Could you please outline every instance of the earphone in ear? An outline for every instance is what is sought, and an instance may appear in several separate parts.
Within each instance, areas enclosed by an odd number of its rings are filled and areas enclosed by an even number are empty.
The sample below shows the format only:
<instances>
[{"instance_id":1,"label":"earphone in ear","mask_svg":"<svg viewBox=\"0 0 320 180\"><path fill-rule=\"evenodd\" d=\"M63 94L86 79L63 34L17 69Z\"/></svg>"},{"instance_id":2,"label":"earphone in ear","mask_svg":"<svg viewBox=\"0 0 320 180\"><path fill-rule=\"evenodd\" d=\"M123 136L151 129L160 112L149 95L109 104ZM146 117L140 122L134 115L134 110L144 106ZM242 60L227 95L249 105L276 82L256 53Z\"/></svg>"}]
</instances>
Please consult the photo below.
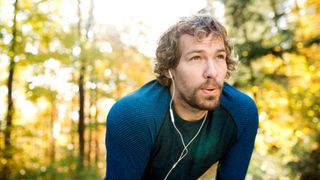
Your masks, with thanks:
<instances>
[{"instance_id":1,"label":"earphone in ear","mask_svg":"<svg viewBox=\"0 0 320 180\"><path fill-rule=\"evenodd\" d=\"M169 74L171 79L173 79L173 78L172 74L170 70L168 70Z\"/></svg>"},{"instance_id":2,"label":"earphone in ear","mask_svg":"<svg viewBox=\"0 0 320 180\"><path fill-rule=\"evenodd\" d=\"M172 122L174 123L174 119L172 109L172 104L175 92L175 87L174 80L172 74L170 70L168 70L169 74L170 77L172 81L173 89L172 97L170 103L170 114Z\"/></svg>"}]
</instances>

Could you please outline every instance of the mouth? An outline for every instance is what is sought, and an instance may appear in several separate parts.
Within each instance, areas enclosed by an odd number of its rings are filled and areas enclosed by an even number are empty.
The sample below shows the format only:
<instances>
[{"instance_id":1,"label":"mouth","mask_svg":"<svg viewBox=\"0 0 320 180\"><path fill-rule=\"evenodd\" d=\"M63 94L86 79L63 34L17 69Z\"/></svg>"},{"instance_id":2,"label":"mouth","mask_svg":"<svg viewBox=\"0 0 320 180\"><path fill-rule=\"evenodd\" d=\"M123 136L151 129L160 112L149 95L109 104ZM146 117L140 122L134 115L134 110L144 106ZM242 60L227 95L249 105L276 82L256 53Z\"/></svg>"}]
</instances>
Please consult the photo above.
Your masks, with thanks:
<instances>
[{"instance_id":1,"label":"mouth","mask_svg":"<svg viewBox=\"0 0 320 180\"><path fill-rule=\"evenodd\" d=\"M205 93L206 94L210 94L210 95L219 91L219 88L217 87L204 87L206 88L201 88L201 91Z\"/></svg>"},{"instance_id":2,"label":"mouth","mask_svg":"<svg viewBox=\"0 0 320 180\"><path fill-rule=\"evenodd\" d=\"M222 91L222 87L216 80L212 79L211 79L207 81L200 86L199 90L206 96L216 96Z\"/></svg>"}]
</instances>

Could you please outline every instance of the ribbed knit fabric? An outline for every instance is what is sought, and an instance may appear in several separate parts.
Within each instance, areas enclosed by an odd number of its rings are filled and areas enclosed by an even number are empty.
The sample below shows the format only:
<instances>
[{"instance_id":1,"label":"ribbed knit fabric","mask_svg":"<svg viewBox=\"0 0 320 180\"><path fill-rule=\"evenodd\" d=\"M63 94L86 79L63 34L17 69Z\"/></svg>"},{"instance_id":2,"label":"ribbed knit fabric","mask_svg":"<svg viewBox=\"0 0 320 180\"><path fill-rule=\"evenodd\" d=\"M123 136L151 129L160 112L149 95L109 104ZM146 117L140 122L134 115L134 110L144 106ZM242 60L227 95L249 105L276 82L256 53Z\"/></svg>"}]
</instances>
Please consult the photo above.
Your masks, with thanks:
<instances>
[{"instance_id":1,"label":"ribbed knit fabric","mask_svg":"<svg viewBox=\"0 0 320 180\"><path fill-rule=\"evenodd\" d=\"M106 178L109 180L118 179L116 180L126 179L130 180L141 179L149 159L151 151L156 140L160 128L165 119L165 115L169 109L169 104L171 96L167 88L162 86L153 80L136 91L121 99L112 107L108 115L107 120L106 146L107 150L107 163ZM229 150L224 158L220 160L216 179L244 179L249 163L253 148L258 125L258 114L256 106L253 100L249 97L225 82L220 104L227 109L235 121L238 129L237 140L233 146Z\"/></svg>"}]
</instances>

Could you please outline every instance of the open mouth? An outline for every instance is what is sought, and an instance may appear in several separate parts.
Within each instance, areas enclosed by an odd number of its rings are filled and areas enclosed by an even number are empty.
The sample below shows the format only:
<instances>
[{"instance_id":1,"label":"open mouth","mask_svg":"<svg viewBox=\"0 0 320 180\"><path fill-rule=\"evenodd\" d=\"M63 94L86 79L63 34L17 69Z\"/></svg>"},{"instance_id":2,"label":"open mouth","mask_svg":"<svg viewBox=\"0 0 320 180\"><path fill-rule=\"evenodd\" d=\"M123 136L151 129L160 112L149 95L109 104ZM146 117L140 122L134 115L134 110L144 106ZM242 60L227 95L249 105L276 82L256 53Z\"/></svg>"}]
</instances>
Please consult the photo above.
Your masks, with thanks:
<instances>
[{"instance_id":1,"label":"open mouth","mask_svg":"<svg viewBox=\"0 0 320 180\"><path fill-rule=\"evenodd\" d=\"M201 89L204 93L209 94L211 94L217 91L218 91L219 88L203 88Z\"/></svg>"},{"instance_id":2,"label":"open mouth","mask_svg":"<svg viewBox=\"0 0 320 180\"><path fill-rule=\"evenodd\" d=\"M220 92L221 92L222 87L214 80L210 80L212 81L207 81L206 83L202 84L201 88L200 86L200 91L206 95L213 96L211 95L216 95Z\"/></svg>"}]
</instances>

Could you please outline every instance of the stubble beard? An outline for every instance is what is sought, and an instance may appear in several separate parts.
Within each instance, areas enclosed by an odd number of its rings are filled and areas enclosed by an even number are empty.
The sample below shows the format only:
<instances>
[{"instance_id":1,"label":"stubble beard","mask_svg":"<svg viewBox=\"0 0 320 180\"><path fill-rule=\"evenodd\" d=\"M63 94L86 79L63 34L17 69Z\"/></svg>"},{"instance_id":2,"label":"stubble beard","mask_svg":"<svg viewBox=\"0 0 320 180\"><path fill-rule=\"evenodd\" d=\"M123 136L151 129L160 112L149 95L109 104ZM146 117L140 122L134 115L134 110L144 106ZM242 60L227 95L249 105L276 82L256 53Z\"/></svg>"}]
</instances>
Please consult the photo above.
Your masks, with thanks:
<instances>
[{"instance_id":1,"label":"stubble beard","mask_svg":"<svg viewBox=\"0 0 320 180\"><path fill-rule=\"evenodd\" d=\"M214 80L208 80L208 81L204 83L197 88L194 89L191 94L188 95L188 94L181 92L180 95L181 99L191 107L195 109L202 110L211 110L219 106L220 104L220 100L223 87L223 84L220 84ZM202 95L198 92L202 90L200 89L209 85L210 84L214 84L214 85L219 88L216 90L220 91L216 95L204 96L200 96Z\"/></svg>"}]
</instances>

